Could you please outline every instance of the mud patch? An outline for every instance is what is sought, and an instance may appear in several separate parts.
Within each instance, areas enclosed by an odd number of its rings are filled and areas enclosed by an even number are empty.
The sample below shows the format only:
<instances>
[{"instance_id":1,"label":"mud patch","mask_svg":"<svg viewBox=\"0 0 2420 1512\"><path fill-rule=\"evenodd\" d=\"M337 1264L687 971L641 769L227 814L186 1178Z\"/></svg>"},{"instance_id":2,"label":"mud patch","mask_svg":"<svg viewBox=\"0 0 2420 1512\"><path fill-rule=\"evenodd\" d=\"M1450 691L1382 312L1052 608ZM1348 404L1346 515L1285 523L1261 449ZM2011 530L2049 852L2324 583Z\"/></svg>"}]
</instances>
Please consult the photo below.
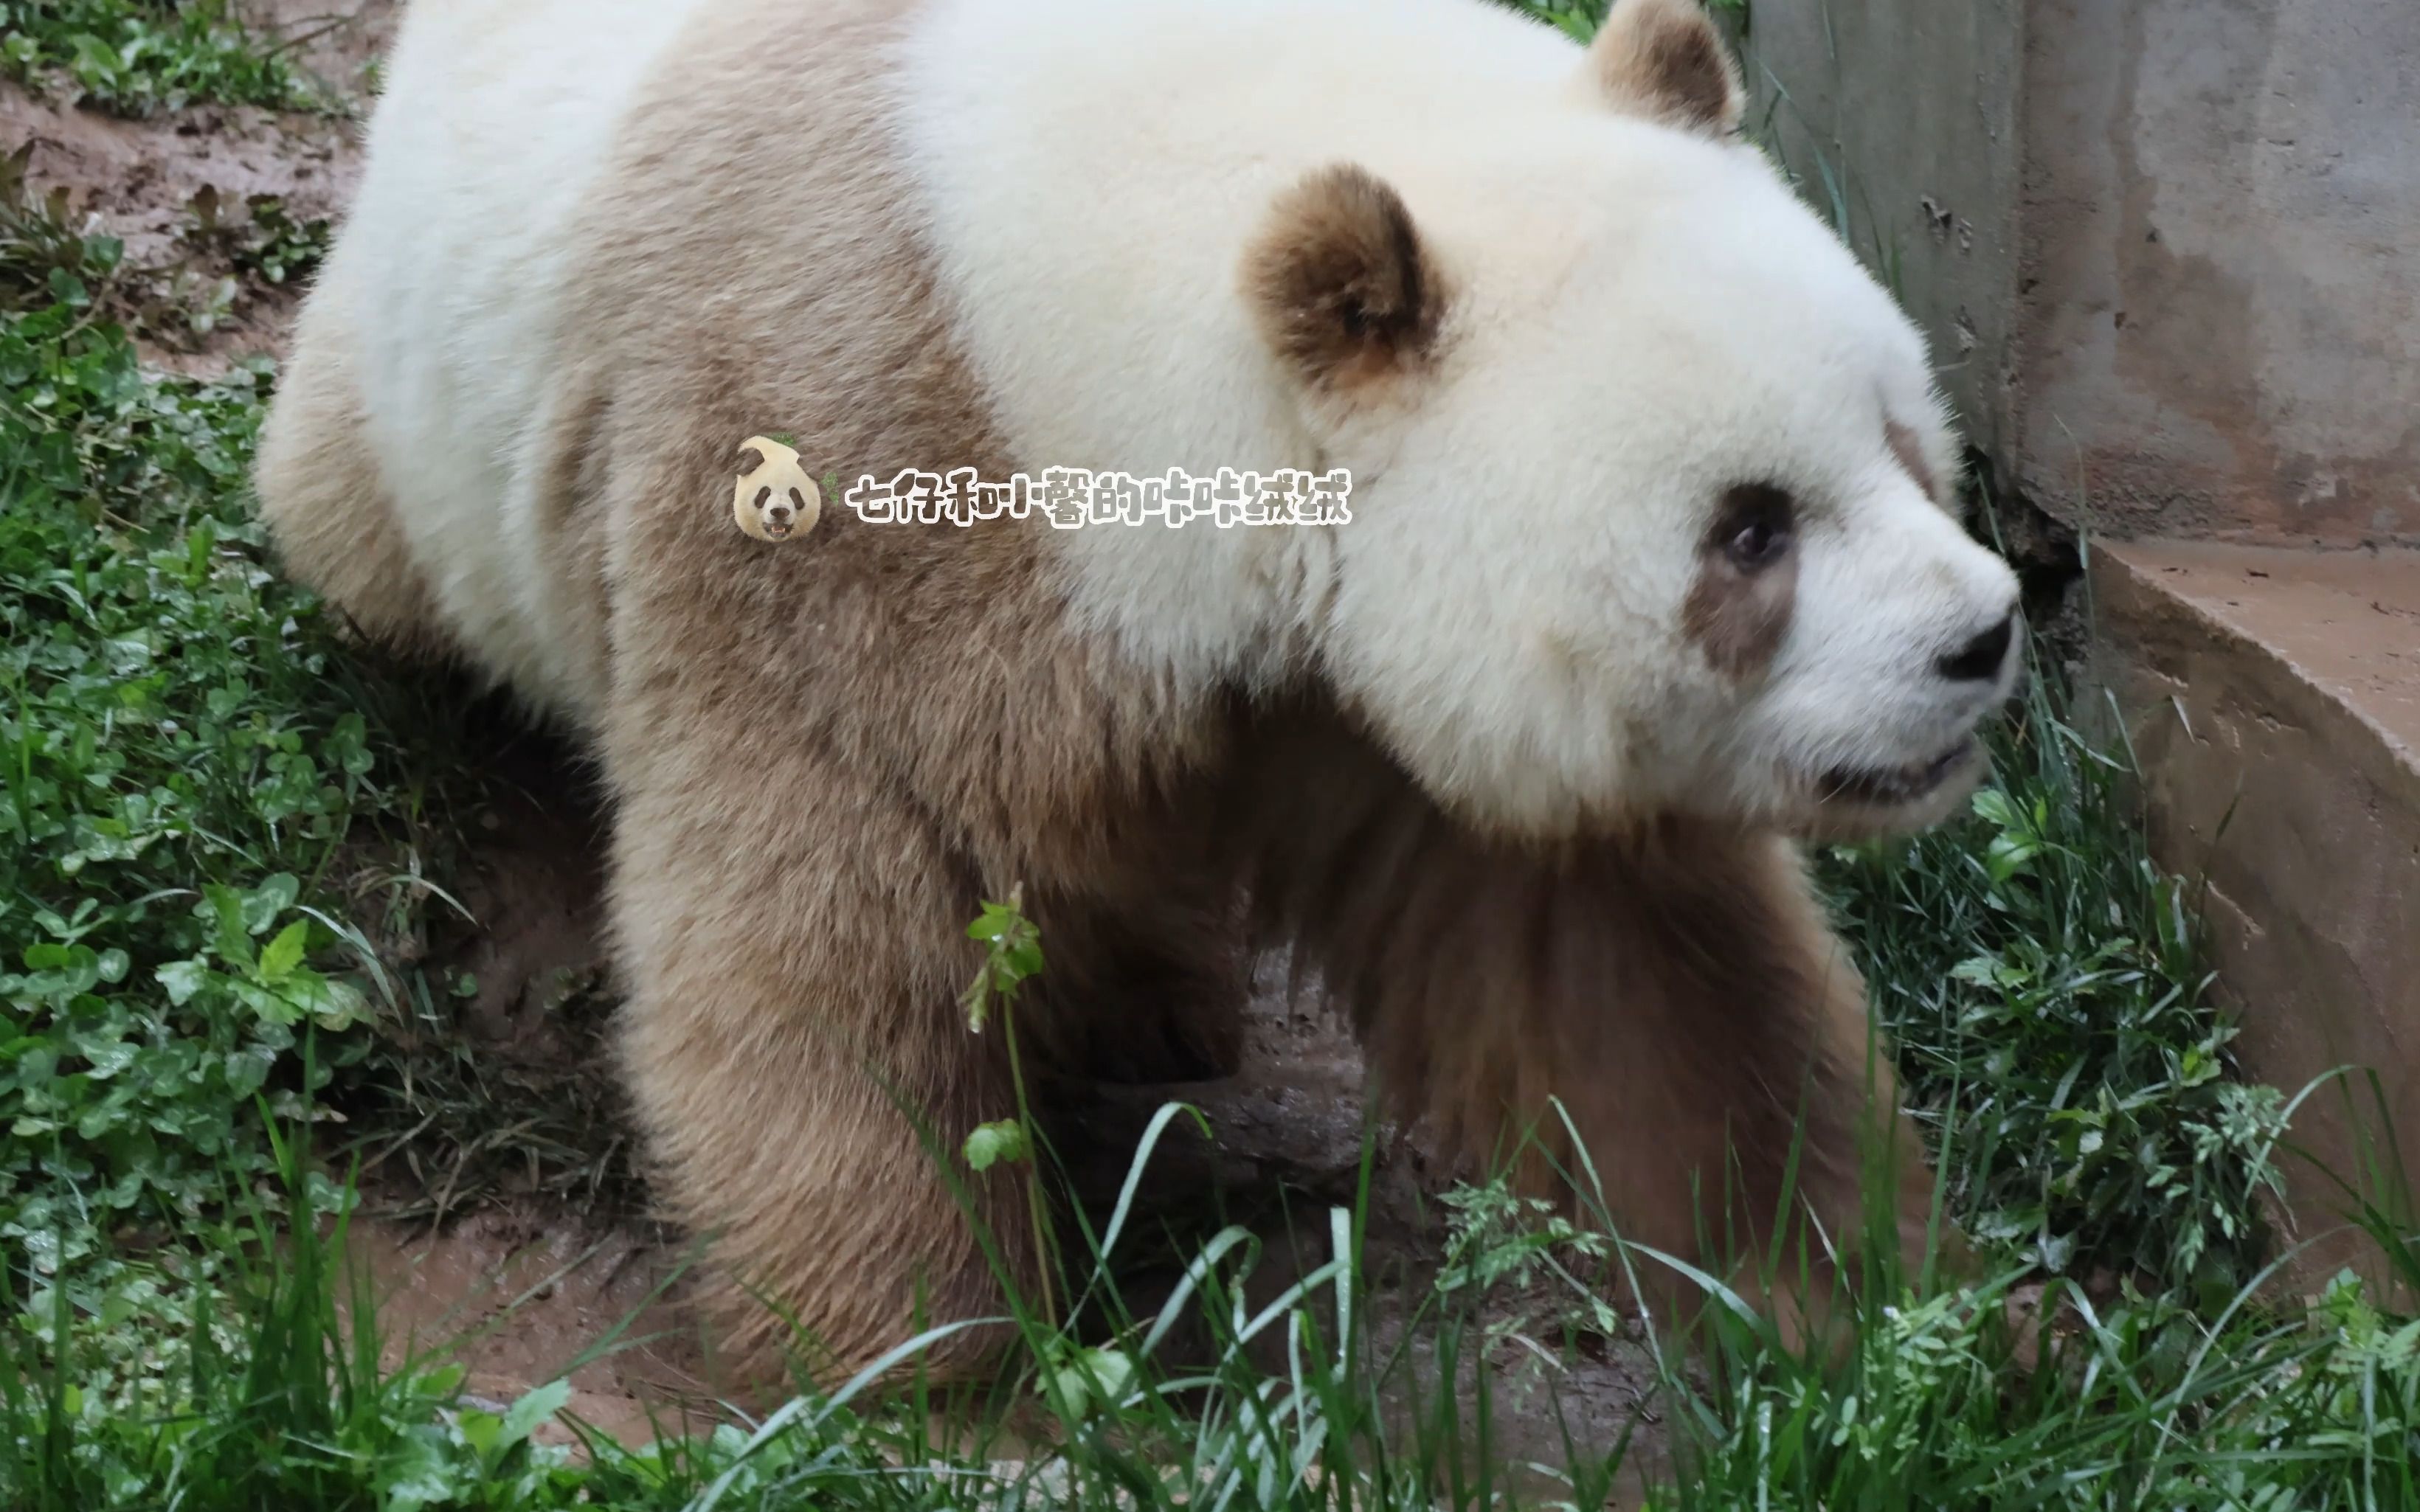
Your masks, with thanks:
<instances>
[{"instance_id":1,"label":"mud patch","mask_svg":"<svg viewBox=\"0 0 2420 1512\"><path fill-rule=\"evenodd\" d=\"M683 1251L661 1233L638 1226L587 1227L539 1205L485 1211L438 1232L426 1226L376 1217L354 1225L347 1237L351 1274L369 1288L385 1367L396 1371L416 1363L451 1363L464 1368L462 1390L472 1403L497 1409L559 1377L573 1388L566 1412L628 1445L704 1430L728 1417L713 1378L710 1345L688 1304L690 1270ZM551 1421L539 1437L561 1443L574 1435ZM364 1193L365 1206L376 1207L382 1194L375 1188Z\"/></svg>"},{"instance_id":2,"label":"mud patch","mask_svg":"<svg viewBox=\"0 0 2420 1512\"><path fill-rule=\"evenodd\" d=\"M243 267L240 255L257 236L251 207L257 198L275 200L287 222L299 228L336 217L352 194L362 168L356 111L320 114L212 105L132 120L83 109L65 92L36 93L12 81L0 81L0 155L27 147L26 182L38 196L64 189L66 229L112 235L126 243L123 262L97 301L129 325L147 362L201 378L216 376L241 355L280 352L308 270ZM396 8L393 1L281 0L255 8L250 20L341 103L359 104L365 65L391 38ZM217 217L230 231L210 236L194 207L215 196Z\"/></svg>"}]
</instances>

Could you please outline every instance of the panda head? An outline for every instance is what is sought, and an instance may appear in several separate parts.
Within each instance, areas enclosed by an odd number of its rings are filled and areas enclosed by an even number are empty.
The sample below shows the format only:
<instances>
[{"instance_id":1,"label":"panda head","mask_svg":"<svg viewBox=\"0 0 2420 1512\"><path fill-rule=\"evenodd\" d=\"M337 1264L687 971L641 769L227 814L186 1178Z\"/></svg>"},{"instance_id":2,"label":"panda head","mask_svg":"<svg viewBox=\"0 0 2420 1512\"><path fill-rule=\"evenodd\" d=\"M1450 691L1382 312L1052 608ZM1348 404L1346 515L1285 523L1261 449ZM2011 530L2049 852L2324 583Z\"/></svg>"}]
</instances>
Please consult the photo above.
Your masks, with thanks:
<instances>
[{"instance_id":1,"label":"panda head","mask_svg":"<svg viewBox=\"0 0 2420 1512\"><path fill-rule=\"evenodd\" d=\"M1676 811L1834 837L1905 831L1945 816L1981 774L1976 726L2010 693L2023 642L2014 576L1952 517L1954 448L1918 332L1753 147L1736 141L1742 91L1719 38L1690 0L1621 0L1563 98L1450 162L1407 162L1390 177L1349 162L1312 172L1277 199L1244 257L1242 288L1297 413L1329 463L1352 470L1353 521L1333 532L1333 571L1312 631L1323 673L1339 697L1439 801L1489 828L1548 839Z\"/></svg>"},{"instance_id":2,"label":"panda head","mask_svg":"<svg viewBox=\"0 0 2420 1512\"><path fill-rule=\"evenodd\" d=\"M735 484L733 509L735 520L743 532L757 540L781 541L811 532L820 517L820 488L805 471L793 449L766 438L753 436L744 442L738 456L739 473Z\"/></svg>"}]
</instances>

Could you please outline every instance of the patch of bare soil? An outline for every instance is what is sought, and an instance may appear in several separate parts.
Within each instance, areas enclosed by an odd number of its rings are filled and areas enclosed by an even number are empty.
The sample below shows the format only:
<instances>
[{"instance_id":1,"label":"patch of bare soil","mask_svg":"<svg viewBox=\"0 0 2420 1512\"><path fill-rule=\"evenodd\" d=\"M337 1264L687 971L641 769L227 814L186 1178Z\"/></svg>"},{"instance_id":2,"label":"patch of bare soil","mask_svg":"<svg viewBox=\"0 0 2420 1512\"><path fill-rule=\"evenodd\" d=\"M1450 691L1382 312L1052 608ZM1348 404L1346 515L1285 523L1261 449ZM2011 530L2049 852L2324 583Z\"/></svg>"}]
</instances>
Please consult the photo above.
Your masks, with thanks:
<instances>
[{"instance_id":1,"label":"patch of bare soil","mask_svg":"<svg viewBox=\"0 0 2420 1512\"><path fill-rule=\"evenodd\" d=\"M350 199L361 166L355 116L207 104L138 120L82 109L68 93L37 93L0 80L0 157L30 146L26 181L38 193L63 188L70 229L102 231L125 241L125 259L106 296L126 316L147 361L194 376L214 376L240 356L280 352L303 279L272 280L238 261L256 199L272 198L297 228L334 217ZM392 37L396 0L277 0L253 8L248 18L336 99L358 99L364 65ZM211 216L229 229L212 235Z\"/></svg>"},{"instance_id":2,"label":"patch of bare soil","mask_svg":"<svg viewBox=\"0 0 2420 1512\"><path fill-rule=\"evenodd\" d=\"M346 201L358 176L358 156L344 124L323 118L240 107L205 107L142 121L110 118L35 96L13 83L0 82L0 143L33 147L26 180L38 193L64 187L67 226L80 232L98 229L125 241L125 258L105 297L125 307L146 360L195 377L221 373L235 357L278 350L300 293L296 283L275 285L240 275L232 250L202 233L198 208L214 198L226 215L244 218L255 196L275 196L298 224L331 214ZM232 301L222 310L211 310L222 280L233 279Z\"/></svg>"},{"instance_id":3,"label":"patch of bare soil","mask_svg":"<svg viewBox=\"0 0 2420 1512\"><path fill-rule=\"evenodd\" d=\"M391 44L400 17L402 0L254 0L237 8L249 26L258 34L274 39L273 45L292 63L334 98L360 104L369 95L367 70Z\"/></svg>"},{"instance_id":4,"label":"patch of bare soil","mask_svg":"<svg viewBox=\"0 0 2420 1512\"><path fill-rule=\"evenodd\" d=\"M383 1001L371 1058L350 1077L339 1106L361 1134L359 1152L400 1219L444 1221L479 1209L536 1197L593 1224L644 1210L606 1041L615 997L601 933L605 819L584 769L564 743L517 718L499 698L475 698L463 681L412 667L391 671L419 702L411 712L385 711L387 727L437 726L432 748L401 756L400 764L435 774L417 832L349 848L329 874L398 989Z\"/></svg>"},{"instance_id":5,"label":"patch of bare soil","mask_svg":"<svg viewBox=\"0 0 2420 1512\"><path fill-rule=\"evenodd\" d=\"M351 1275L367 1284L387 1369L427 1360L463 1367L463 1391L477 1404L505 1404L560 1376L573 1388L566 1412L626 1444L705 1430L730 1414L720 1405L729 1392L713 1371L711 1347L688 1304L690 1272L682 1249L646 1225L588 1226L548 1202L487 1208L445 1227L376 1217L355 1223L348 1235ZM363 1192L365 1207L375 1211L386 1193L375 1182ZM569 1442L569 1431L551 1422L539 1436L549 1442Z\"/></svg>"}]
</instances>

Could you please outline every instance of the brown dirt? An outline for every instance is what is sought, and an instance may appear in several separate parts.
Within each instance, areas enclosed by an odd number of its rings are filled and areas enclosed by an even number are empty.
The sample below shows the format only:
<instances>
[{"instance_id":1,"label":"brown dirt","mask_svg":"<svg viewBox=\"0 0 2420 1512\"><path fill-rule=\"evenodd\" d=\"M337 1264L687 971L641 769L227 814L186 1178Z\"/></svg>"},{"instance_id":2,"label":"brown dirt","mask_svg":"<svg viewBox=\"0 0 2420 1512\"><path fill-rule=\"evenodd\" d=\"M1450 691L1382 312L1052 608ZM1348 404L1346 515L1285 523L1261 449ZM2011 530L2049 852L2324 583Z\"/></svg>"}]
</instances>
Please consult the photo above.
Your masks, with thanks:
<instances>
[{"instance_id":1,"label":"brown dirt","mask_svg":"<svg viewBox=\"0 0 2420 1512\"><path fill-rule=\"evenodd\" d=\"M134 309L194 304L220 278L235 273L229 255L193 237L193 203L207 189L216 193L229 216L242 217L251 195L278 195L297 222L331 214L349 196L359 168L347 128L336 122L241 107L207 107L140 122L107 117L33 96L13 83L0 82L0 144L34 146L27 180L38 192L63 185L70 191L68 224L78 230L93 224L126 241L125 261L109 293ZM299 294L295 288L240 279L233 307L208 332L194 332L181 315L163 314L135 325L144 357L161 365L201 377L223 371L235 357L277 349Z\"/></svg>"},{"instance_id":2,"label":"brown dirt","mask_svg":"<svg viewBox=\"0 0 2420 1512\"><path fill-rule=\"evenodd\" d=\"M565 1374L573 1391L566 1412L627 1444L702 1429L723 1418L707 1344L687 1304L689 1271L680 1249L643 1226L586 1226L543 1202L482 1210L446 1227L373 1218L356 1224L348 1239L352 1274L368 1282L387 1368L430 1358L464 1367L463 1392L477 1404L504 1404ZM374 1211L385 1194L375 1183L364 1191L365 1207ZM551 1423L540 1437L566 1443L569 1431Z\"/></svg>"},{"instance_id":3,"label":"brown dirt","mask_svg":"<svg viewBox=\"0 0 2420 1512\"><path fill-rule=\"evenodd\" d=\"M365 69L391 44L400 14L401 0L253 0L238 8L248 23L262 34L275 38L293 63L332 95L358 103L365 98Z\"/></svg>"},{"instance_id":4,"label":"brown dirt","mask_svg":"<svg viewBox=\"0 0 2420 1512\"><path fill-rule=\"evenodd\" d=\"M417 844L386 840L356 851L334 872L355 918L381 921L372 941L396 980L426 983L427 991L383 1015L376 1071L352 1088L346 1110L377 1134L364 1154L376 1175L413 1193L400 1214L442 1219L512 1197L545 1197L589 1220L634 1213L644 1207L604 1041L613 1002L609 963L600 936L604 819L576 764L558 742L499 717L493 701L468 701L456 682L428 688L432 717L470 708L440 752L413 757L445 777Z\"/></svg>"},{"instance_id":5,"label":"brown dirt","mask_svg":"<svg viewBox=\"0 0 2420 1512\"><path fill-rule=\"evenodd\" d=\"M476 759L489 779L442 878L452 903L420 888L419 908L386 909L409 857L364 855L352 871L357 918L391 912L395 932L377 941L386 961L441 983L475 978L470 997L396 1027L399 1088L379 1088L393 1108L430 1108L420 1126L372 1143L350 1250L374 1291L390 1365L438 1350L463 1365L471 1396L502 1403L571 1367L572 1412L626 1442L719 1419L723 1393L689 1306L686 1249L644 1213L599 1040L612 988L597 933L601 819L558 751L542 739L485 731ZM1063 1122L1080 1195L1106 1213L1150 1114L1171 1097L1201 1106L1213 1137L1174 1131L1155 1158L1135 1224L1133 1297L1148 1297L1187 1242L1235 1217L1263 1234L1268 1253L1250 1288L1264 1299L1326 1258L1328 1207L1356 1202L1366 1126L1363 1065L1348 1035L1287 1000L1271 971L1255 996L1241 1074L1215 1084L1105 1088ZM239 217L249 195L277 194L296 222L340 214L361 170L356 123L349 118L209 106L142 120L114 119L0 82L0 154L30 141L29 182L68 188L77 228L88 220L128 243L121 298L130 307L178 303L180 293L234 271L225 251L194 242L190 206L208 188ZM1559 1461L1565 1428L1579 1444L1609 1444L1644 1407L1652 1374L1634 1335L1568 1352L1507 1341L1488 1365L1497 1392L1496 1449L1507 1460ZM1367 1319L1383 1353L1402 1341L1438 1262L1436 1195L1449 1180L1415 1138L1377 1129L1367 1246L1374 1288ZM358 96L365 64L393 34L393 0L264 0L249 11L322 81ZM207 375L249 353L279 354L300 291L246 280L227 318L206 335L140 325L147 358L180 371ZM1406 1350L1414 1376L1435 1375L1435 1349L1417 1336ZM492 1179L500 1151L527 1164L523 1180Z\"/></svg>"},{"instance_id":6,"label":"brown dirt","mask_svg":"<svg viewBox=\"0 0 2420 1512\"><path fill-rule=\"evenodd\" d=\"M240 356L280 351L300 288L238 276L234 306L208 332L196 332L174 308L193 303L218 279L238 274L227 248L195 238L193 204L206 191L216 193L225 216L241 220L252 195L275 195L296 224L334 216L349 199L361 168L357 126L350 118L209 104L143 119L121 119L80 108L64 93L37 94L13 82L0 81L0 156L31 144L27 180L36 191L67 188L71 227L93 225L125 240L126 255L115 292L124 305L153 316L137 322L138 345L148 361L196 377L216 374ZM391 38L396 6L393 0L275 0L247 11L261 31L288 40L301 66L336 93L358 87L363 64Z\"/></svg>"}]
</instances>

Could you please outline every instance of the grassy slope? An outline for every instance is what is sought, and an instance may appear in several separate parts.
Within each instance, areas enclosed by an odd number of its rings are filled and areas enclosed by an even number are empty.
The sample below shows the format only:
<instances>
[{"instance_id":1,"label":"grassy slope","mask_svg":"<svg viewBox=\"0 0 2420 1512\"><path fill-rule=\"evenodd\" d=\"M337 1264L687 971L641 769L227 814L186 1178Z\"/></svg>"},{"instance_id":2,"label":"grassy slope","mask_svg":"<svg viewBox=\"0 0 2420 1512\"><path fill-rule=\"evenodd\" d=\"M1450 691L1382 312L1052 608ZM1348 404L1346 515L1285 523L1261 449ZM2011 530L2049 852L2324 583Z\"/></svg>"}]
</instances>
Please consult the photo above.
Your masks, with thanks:
<instances>
[{"instance_id":1,"label":"grassy slope","mask_svg":"<svg viewBox=\"0 0 2420 1512\"><path fill-rule=\"evenodd\" d=\"M364 968L358 931L320 881L340 846L411 829L439 774L379 716L386 693L333 648L309 602L270 572L240 484L269 378L262 368L209 386L143 374L110 315L111 244L68 234L17 205L0 249L0 1254L9 1279L0 1358L0 1503L32 1506L683 1506L720 1484L722 1506L965 1504L983 1457L924 1443L922 1414L808 1401L752 1446L736 1434L635 1455L600 1444L585 1466L528 1442L558 1394L492 1415L457 1401L442 1364L382 1372L366 1338L339 1342L328 1248L262 1246L298 1211L343 1202L275 1131L305 1129L324 1088L368 1051L395 984ZM1884 1277L1860 1303L1846 1371L1815 1373L1745 1319L1717 1317L1701 1389L1675 1379L1663 1408L1691 1453L1689 1473L1657 1493L1667 1505L2420 1505L2420 1327L2381 1319L2346 1284L2307 1316L2242 1303L2258 1251L2249 1197L2265 1177L2279 1100L2229 1076L2223 1028L2204 999L2187 896L2150 871L2118 797L2117 768L2077 742L2039 690L2004 744L2000 780L1967 821L1904 847L1826 856L1823 871L1869 966L1913 1093L1948 1138L1952 1207L2016 1268L2118 1273L2125 1291L2093 1309L2062 1370L2013 1370L1994 1307ZM1479 1504L1497 1487L1418 1452L1470 1425L1477 1404L1436 1398L1414 1427L1379 1431L1372 1379L1384 1364L1322 1345L1310 1296L1259 1319L1263 1336L1295 1340L1293 1370L1269 1381L1235 1351L1175 1379L1137 1334L1105 1353L1030 1319L1021 1395L1067 1425L1053 1500L1174 1502L1173 1465L1189 1504ZM1608 1247L1481 1196L1466 1203L1458 1278L1570 1274ZM134 51L125 99L166 99L213 54ZM1202 1304L1231 1338L1253 1326L1219 1301L1248 1245L1203 1265ZM91 28L157 24L164 9L96 4L44 11ZM1611 1445L1575 1454L1568 1498L1588 1504L1611 1475Z\"/></svg>"}]
</instances>

